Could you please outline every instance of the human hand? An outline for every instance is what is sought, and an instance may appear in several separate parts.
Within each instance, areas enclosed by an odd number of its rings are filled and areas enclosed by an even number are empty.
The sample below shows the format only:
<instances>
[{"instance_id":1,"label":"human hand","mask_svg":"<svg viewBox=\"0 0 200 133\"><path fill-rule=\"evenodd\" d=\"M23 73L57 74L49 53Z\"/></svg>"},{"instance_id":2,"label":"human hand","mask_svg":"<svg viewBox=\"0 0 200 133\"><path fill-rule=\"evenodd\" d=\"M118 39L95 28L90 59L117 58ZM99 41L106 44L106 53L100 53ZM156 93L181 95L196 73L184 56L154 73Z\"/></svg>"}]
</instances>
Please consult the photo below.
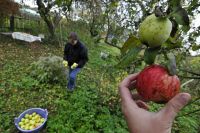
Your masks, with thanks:
<instances>
[{"instance_id":1,"label":"human hand","mask_svg":"<svg viewBox=\"0 0 200 133\"><path fill-rule=\"evenodd\" d=\"M72 64L71 69L75 69L78 65L77 63L73 63L73 66Z\"/></svg>"},{"instance_id":2,"label":"human hand","mask_svg":"<svg viewBox=\"0 0 200 133\"><path fill-rule=\"evenodd\" d=\"M137 78L137 74L133 74L131 75L130 75L121 82L119 86L119 92L121 97L122 111L125 116L126 121L130 132L133 133L171 133L171 129L173 121L178 112L186 105L191 98L190 94L186 93L180 93L178 94L167 103L164 108L163 108L158 112L150 112L146 110L148 110L148 106L147 105L144 101L138 99L142 99L138 94L132 95L129 89L134 87Z\"/></svg>"},{"instance_id":3,"label":"human hand","mask_svg":"<svg viewBox=\"0 0 200 133\"><path fill-rule=\"evenodd\" d=\"M66 67L68 67L68 62L64 60L63 61L63 65Z\"/></svg>"}]
</instances>

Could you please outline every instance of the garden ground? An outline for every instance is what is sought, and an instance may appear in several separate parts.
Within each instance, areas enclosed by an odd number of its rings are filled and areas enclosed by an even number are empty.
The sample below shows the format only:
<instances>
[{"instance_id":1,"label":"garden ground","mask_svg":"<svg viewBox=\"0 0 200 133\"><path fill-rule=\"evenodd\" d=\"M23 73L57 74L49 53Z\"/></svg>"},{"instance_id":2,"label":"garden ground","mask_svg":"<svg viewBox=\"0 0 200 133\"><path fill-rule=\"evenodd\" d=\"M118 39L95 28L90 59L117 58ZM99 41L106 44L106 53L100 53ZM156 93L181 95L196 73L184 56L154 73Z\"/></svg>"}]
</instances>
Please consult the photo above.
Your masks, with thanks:
<instances>
[{"instance_id":1,"label":"garden ground","mask_svg":"<svg viewBox=\"0 0 200 133\"><path fill-rule=\"evenodd\" d=\"M87 64L78 76L77 82L77 86L74 92L70 92L66 90L65 85L59 84L40 83L35 79L29 75L30 71L29 67L33 62L38 60L42 56L47 56L52 55L63 56L63 47L58 47L54 45L49 45L45 43L36 43L28 44L23 42L11 40L7 38L1 38L0 49L0 102L0 115L1 113L0 122L0 132L5 133L16 133L17 131L14 125L14 118L26 109L36 107L45 108L49 111L49 116L46 127L42 132L44 133L48 132L69 133L77 132L78 133L100 133L98 132L107 133L124 133L128 132L127 127L120 109L120 102L118 94L118 84L123 78L127 76L127 72L124 70L115 70L112 66L117 63L120 52L119 50L110 46L103 44L95 44L93 40L88 37L83 39L89 51L89 61ZM181 133L197 133L199 125L199 114L195 114L191 116L181 117L174 122L173 131L178 131ZM109 58L103 61L99 56L101 51L105 51L111 54ZM186 108L180 115L191 110L200 107L192 104ZM152 104L151 109L152 111L156 111L161 105Z\"/></svg>"}]
</instances>

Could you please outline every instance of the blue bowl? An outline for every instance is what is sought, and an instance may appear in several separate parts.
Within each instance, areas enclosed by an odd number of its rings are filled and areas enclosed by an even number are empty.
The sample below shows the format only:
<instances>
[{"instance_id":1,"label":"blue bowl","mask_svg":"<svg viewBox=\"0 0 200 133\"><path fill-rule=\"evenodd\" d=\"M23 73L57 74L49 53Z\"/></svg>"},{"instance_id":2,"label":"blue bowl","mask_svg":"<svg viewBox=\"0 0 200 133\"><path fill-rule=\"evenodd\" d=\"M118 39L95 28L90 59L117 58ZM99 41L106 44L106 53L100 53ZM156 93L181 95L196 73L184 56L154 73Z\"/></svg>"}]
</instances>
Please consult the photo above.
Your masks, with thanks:
<instances>
[{"instance_id":1,"label":"blue bowl","mask_svg":"<svg viewBox=\"0 0 200 133\"><path fill-rule=\"evenodd\" d=\"M32 108L30 109L29 109L20 114L19 117L15 118L14 122L17 129L23 133L38 133L44 126L46 122L48 117L48 113L47 109L36 108ZM42 123L44 124L42 124L36 128L32 130L25 130L19 127L19 122L20 122L23 117L24 119L25 114L33 114L31 113L35 112L45 119L46 120Z\"/></svg>"}]
</instances>

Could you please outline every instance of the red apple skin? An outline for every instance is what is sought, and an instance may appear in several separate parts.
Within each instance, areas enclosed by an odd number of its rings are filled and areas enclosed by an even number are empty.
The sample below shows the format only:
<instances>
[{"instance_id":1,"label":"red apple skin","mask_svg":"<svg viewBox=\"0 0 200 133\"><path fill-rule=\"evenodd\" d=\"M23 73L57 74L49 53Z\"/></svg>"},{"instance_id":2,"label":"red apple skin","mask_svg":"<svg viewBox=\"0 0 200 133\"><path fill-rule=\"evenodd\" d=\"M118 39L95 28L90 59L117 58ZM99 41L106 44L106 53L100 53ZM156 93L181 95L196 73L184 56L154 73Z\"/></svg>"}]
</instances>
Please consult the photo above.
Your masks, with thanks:
<instances>
[{"instance_id":1,"label":"red apple skin","mask_svg":"<svg viewBox=\"0 0 200 133\"><path fill-rule=\"evenodd\" d=\"M172 98L178 93L179 93L180 87L180 82L179 78L175 75L173 76L169 75L169 74L168 70L164 67L159 65L153 64L143 69L139 74L136 81L136 88L139 94L140 95L147 101L152 101L160 103L166 102L168 101Z\"/></svg>"}]
</instances>

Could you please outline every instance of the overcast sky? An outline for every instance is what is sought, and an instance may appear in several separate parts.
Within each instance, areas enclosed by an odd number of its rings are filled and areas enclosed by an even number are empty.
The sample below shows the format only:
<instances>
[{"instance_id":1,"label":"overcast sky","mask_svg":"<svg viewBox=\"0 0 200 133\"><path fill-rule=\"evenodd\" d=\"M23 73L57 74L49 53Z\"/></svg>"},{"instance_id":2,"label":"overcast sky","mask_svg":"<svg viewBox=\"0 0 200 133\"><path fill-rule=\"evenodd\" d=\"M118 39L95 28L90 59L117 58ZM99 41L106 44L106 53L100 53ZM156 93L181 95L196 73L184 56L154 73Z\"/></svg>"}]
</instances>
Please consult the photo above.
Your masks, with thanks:
<instances>
[{"instance_id":1,"label":"overcast sky","mask_svg":"<svg viewBox=\"0 0 200 133\"><path fill-rule=\"evenodd\" d=\"M33 0L23 0L24 1L25 5L29 5L31 7L37 7L35 3L34 5L35 1ZM22 0L14 0L19 3L22 1Z\"/></svg>"}]
</instances>

